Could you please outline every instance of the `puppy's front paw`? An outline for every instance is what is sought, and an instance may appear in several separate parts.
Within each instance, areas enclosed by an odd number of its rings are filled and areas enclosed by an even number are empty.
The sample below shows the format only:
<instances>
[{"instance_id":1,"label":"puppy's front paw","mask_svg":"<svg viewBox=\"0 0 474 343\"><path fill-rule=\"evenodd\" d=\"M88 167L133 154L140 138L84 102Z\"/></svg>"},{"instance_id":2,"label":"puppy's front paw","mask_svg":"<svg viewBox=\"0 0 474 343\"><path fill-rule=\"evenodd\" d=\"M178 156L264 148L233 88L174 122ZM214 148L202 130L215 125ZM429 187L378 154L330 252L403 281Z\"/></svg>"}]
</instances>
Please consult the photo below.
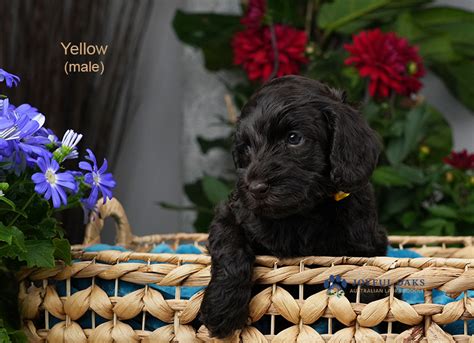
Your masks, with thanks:
<instances>
[{"instance_id":1,"label":"puppy's front paw","mask_svg":"<svg viewBox=\"0 0 474 343\"><path fill-rule=\"evenodd\" d=\"M237 330L241 329L246 325L248 318L248 303L251 294L249 290L235 289L226 289L225 284L218 285L212 281L206 290L201 307L201 314L200 319L210 332L212 337L223 338L229 337Z\"/></svg>"}]
</instances>

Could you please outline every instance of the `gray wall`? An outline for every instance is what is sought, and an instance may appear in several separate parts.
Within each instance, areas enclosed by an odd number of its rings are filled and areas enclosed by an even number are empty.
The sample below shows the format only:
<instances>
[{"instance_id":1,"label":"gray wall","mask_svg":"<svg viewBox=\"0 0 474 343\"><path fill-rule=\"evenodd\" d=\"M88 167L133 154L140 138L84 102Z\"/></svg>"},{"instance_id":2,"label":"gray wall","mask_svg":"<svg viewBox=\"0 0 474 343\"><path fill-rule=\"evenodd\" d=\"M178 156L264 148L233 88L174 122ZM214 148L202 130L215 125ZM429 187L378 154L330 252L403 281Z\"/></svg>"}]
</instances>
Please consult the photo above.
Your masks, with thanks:
<instances>
[{"instance_id":1,"label":"gray wall","mask_svg":"<svg viewBox=\"0 0 474 343\"><path fill-rule=\"evenodd\" d=\"M125 207L134 232L139 235L157 232L177 232L181 226L179 213L162 209L156 202L165 200L177 204L182 203L182 153L181 149L182 127L182 100L184 75L182 62L183 46L177 41L171 26L171 21L178 6L182 5L182 1L157 1L154 7L149 28L146 34L143 50L140 55L136 92L140 94L142 100L137 108L125 135L115 172L118 184L115 194ZM111 241L113 236L109 224L104 235L104 241Z\"/></svg>"},{"instance_id":2,"label":"gray wall","mask_svg":"<svg viewBox=\"0 0 474 343\"><path fill-rule=\"evenodd\" d=\"M178 42L171 28L171 21L177 7L196 12L206 12L239 13L239 2L235 0L203 0L173 1L156 1L151 25L147 33L138 71L138 83L137 92L143 93L143 99L127 132L115 174L118 181L117 196L124 204L135 233L144 234L164 232L189 231L193 217L192 213L182 214L162 209L154 203L161 200L175 203L188 204L182 192L182 183L195 180L204 173L219 174L224 171L223 159L230 165L230 157L216 150L203 157L196 143L196 135L202 135L208 137L219 136L224 133L222 128L214 125L217 114L226 114L224 96L226 92L220 79L233 80L227 73L209 73L204 69L202 57L199 51ZM466 148L474 151L474 115L452 97L438 78L429 73L425 78L423 92L430 102L445 114L454 131L456 149ZM439 3L462 6L474 10L474 0L446 0ZM113 237L109 231L106 237Z\"/></svg>"}]
</instances>

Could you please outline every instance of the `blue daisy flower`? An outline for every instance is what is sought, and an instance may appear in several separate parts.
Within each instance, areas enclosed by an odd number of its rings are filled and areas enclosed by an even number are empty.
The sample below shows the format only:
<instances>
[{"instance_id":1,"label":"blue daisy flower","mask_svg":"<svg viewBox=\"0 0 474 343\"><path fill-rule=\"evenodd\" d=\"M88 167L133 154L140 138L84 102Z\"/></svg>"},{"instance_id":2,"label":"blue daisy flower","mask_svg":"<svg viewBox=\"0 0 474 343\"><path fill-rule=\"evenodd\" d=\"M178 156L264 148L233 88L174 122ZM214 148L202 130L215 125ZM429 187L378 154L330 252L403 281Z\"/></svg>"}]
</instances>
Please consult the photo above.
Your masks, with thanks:
<instances>
[{"instance_id":1,"label":"blue daisy flower","mask_svg":"<svg viewBox=\"0 0 474 343\"><path fill-rule=\"evenodd\" d=\"M116 185L116 182L112 174L106 172L108 166L106 158L100 168L97 165L96 157L90 149L87 149L88 156L85 158L90 162L82 161L79 164L79 168L88 172L84 176L84 182L90 186L91 186L91 192L88 198L82 200L87 209L93 209L98 199L100 191L103 198L104 203L113 197L112 190Z\"/></svg>"},{"instance_id":2,"label":"blue daisy flower","mask_svg":"<svg viewBox=\"0 0 474 343\"><path fill-rule=\"evenodd\" d=\"M43 114L39 113L37 109L27 104L16 107L10 104L8 99L0 100L0 140L11 140L20 139L31 135L38 131L43 125L45 121L45 117Z\"/></svg>"},{"instance_id":3,"label":"blue daisy flower","mask_svg":"<svg viewBox=\"0 0 474 343\"><path fill-rule=\"evenodd\" d=\"M66 189L75 192L78 186L73 175L69 172L58 173L59 167L58 162L51 158L41 157L37 159L37 164L41 171L32 175L32 180L35 184L35 191L39 194L43 195L46 200L52 199L54 209L55 208L59 208L62 204L67 205L67 200Z\"/></svg>"},{"instance_id":4,"label":"blue daisy flower","mask_svg":"<svg viewBox=\"0 0 474 343\"><path fill-rule=\"evenodd\" d=\"M77 145L80 141L84 135L76 133L72 130L67 130L64 135L62 140L60 143L60 147L55 150L53 154L56 160L60 163L67 159L74 159L78 157Z\"/></svg>"},{"instance_id":5,"label":"blue daisy flower","mask_svg":"<svg viewBox=\"0 0 474 343\"><path fill-rule=\"evenodd\" d=\"M20 79L18 76L11 74L0 68L0 82L1 82L5 81L7 86L7 87L11 88L13 85L16 86L20 80Z\"/></svg>"}]
</instances>

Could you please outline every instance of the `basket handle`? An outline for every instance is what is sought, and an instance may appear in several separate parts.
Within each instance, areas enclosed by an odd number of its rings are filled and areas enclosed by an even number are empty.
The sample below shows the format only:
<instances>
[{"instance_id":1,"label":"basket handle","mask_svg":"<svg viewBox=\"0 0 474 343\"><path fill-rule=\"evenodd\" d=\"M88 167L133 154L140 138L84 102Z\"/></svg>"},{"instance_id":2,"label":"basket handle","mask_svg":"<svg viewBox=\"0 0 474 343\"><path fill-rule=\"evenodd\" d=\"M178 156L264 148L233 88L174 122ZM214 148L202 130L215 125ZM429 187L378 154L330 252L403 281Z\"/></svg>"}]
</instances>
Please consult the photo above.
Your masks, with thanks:
<instances>
[{"instance_id":1,"label":"basket handle","mask_svg":"<svg viewBox=\"0 0 474 343\"><path fill-rule=\"evenodd\" d=\"M129 222L123 207L116 198L109 199L104 205L103 199L99 199L96 206L97 210L96 212L91 212L89 221L85 229L84 245L87 245L100 243L100 235L103 228L105 219L110 216L114 219L116 230L116 245L127 245L132 242L133 236Z\"/></svg>"}]
</instances>

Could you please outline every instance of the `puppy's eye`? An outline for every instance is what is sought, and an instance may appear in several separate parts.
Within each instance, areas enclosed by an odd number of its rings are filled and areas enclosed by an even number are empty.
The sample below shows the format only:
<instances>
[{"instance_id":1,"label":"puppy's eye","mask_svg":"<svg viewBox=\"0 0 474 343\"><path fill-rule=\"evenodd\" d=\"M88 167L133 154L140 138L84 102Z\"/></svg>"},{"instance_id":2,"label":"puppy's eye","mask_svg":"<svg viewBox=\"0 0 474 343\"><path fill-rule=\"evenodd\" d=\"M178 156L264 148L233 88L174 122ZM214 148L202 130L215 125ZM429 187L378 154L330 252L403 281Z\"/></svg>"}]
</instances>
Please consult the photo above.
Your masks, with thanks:
<instances>
[{"instance_id":1,"label":"puppy's eye","mask_svg":"<svg viewBox=\"0 0 474 343\"><path fill-rule=\"evenodd\" d=\"M250 155L251 147L250 145L246 144L243 148L243 154L246 155Z\"/></svg>"},{"instance_id":2,"label":"puppy's eye","mask_svg":"<svg viewBox=\"0 0 474 343\"><path fill-rule=\"evenodd\" d=\"M287 143L290 145L296 146L302 144L304 140L302 135L298 132L293 131L289 133L287 137Z\"/></svg>"}]
</instances>

